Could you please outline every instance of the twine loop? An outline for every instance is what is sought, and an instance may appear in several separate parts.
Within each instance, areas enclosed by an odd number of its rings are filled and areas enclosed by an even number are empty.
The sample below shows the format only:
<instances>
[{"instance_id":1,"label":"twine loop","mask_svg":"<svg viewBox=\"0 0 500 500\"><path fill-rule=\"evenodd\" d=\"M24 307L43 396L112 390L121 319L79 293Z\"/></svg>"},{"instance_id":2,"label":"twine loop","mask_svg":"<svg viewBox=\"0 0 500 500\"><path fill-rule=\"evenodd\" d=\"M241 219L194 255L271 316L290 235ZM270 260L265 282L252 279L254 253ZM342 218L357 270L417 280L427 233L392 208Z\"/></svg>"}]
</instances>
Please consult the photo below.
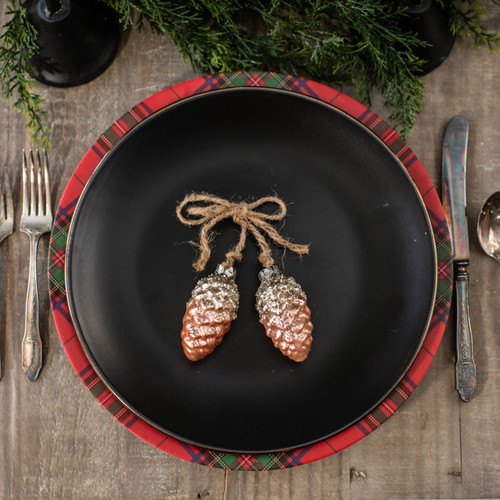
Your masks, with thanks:
<instances>
[{"instance_id":1,"label":"twine loop","mask_svg":"<svg viewBox=\"0 0 500 500\"><path fill-rule=\"evenodd\" d=\"M227 269L231 267L242 259L242 252L245 246L248 232L253 235L260 249L259 260L264 267L271 267L274 263L271 249L266 239L268 239L285 248L300 255L308 254L309 250L308 245L296 245L280 235L270 223L282 220L286 216L287 210L285 203L279 198L275 196L269 196L261 198L252 203L240 202L233 202L207 193L194 193L186 196L182 202L178 204L176 211L178 219L187 226L201 226L199 238L199 243L193 243L201 249L198 259L193 263L193 267L199 271L203 270L211 255L210 243L213 238L211 230L215 225L224 219L230 219L241 228L238 242L234 248L227 252L222 266ZM277 211L271 214L256 210L263 205L269 203L277 205ZM188 216L183 215L184 210Z\"/></svg>"}]
</instances>

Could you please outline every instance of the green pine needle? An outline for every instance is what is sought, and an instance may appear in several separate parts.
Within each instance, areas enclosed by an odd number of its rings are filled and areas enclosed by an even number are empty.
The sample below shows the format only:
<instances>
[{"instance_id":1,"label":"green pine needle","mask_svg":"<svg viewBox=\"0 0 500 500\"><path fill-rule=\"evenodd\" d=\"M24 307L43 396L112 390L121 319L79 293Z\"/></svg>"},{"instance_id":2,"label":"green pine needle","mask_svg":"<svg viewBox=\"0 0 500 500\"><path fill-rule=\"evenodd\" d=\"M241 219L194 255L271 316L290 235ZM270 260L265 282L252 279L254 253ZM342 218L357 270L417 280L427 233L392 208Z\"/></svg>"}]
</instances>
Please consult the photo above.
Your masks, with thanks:
<instances>
[{"instance_id":1,"label":"green pine needle","mask_svg":"<svg viewBox=\"0 0 500 500\"><path fill-rule=\"evenodd\" d=\"M43 108L44 101L36 91L37 86L33 78L29 76L30 65L28 60L39 50L36 43L37 33L32 24L28 22L26 10L22 6L20 0L10 0L5 14L11 17L4 26L4 31L0 38L0 77L2 97L8 99L14 96L13 108L24 115L27 121L26 126L31 132L34 142L44 148L50 147L48 136L49 129L44 125L43 120L46 113Z\"/></svg>"}]
</instances>

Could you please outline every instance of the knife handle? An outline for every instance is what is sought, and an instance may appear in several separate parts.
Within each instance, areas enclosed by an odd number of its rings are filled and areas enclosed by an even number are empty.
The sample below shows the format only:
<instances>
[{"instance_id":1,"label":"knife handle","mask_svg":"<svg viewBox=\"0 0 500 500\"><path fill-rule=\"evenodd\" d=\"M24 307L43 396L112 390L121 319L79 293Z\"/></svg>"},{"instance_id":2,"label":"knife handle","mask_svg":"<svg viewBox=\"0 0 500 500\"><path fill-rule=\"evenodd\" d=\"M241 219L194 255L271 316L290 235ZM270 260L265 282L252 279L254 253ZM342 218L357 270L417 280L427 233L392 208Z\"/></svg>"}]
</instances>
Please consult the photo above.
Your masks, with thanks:
<instances>
[{"instance_id":1,"label":"knife handle","mask_svg":"<svg viewBox=\"0 0 500 500\"><path fill-rule=\"evenodd\" d=\"M468 262L461 262L456 265L455 283L457 310L456 344L457 348L456 379L456 388L463 402L469 402L472 398L473 393L476 385L476 367L473 356L473 343L469 312L468 294L469 284L469 274L467 270Z\"/></svg>"}]
</instances>

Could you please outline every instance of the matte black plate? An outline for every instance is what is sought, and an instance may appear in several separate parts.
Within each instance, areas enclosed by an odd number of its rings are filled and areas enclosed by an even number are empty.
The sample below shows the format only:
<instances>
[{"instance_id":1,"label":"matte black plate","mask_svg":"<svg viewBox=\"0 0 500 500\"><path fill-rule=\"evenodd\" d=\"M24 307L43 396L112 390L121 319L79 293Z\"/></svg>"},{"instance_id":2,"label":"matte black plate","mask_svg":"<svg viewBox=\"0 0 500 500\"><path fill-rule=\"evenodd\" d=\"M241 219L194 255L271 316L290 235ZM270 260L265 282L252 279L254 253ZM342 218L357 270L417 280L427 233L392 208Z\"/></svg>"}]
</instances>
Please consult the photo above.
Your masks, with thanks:
<instances>
[{"instance_id":1,"label":"matte black plate","mask_svg":"<svg viewBox=\"0 0 500 500\"><path fill-rule=\"evenodd\" d=\"M280 451L319 441L344 429L373 409L395 386L413 360L425 335L434 301L436 273L434 240L423 202L403 166L378 138L358 123L332 107L308 97L280 90L243 88L214 91L179 102L150 117L128 134L104 159L84 191L72 223L67 254L67 293L77 331L87 355L104 381L125 404L156 427L187 442L214 449L247 453ZM176 204L188 193L202 191L233 199L252 200L275 193L289 204L289 215L281 232L298 243L310 243L310 255L301 259L277 249L274 256L285 273L294 276L307 293L314 326L312 350L307 361L297 365L275 349L258 320L254 297L258 284L257 246L250 240L236 275L241 298L239 314L224 340L211 356L194 364L183 355L180 336L185 305L198 278L212 272L238 237L237 227L229 222L219 224L212 258L205 273L197 275L191 266L196 251L186 242L197 238L196 230L182 225L175 217Z\"/></svg>"}]
</instances>

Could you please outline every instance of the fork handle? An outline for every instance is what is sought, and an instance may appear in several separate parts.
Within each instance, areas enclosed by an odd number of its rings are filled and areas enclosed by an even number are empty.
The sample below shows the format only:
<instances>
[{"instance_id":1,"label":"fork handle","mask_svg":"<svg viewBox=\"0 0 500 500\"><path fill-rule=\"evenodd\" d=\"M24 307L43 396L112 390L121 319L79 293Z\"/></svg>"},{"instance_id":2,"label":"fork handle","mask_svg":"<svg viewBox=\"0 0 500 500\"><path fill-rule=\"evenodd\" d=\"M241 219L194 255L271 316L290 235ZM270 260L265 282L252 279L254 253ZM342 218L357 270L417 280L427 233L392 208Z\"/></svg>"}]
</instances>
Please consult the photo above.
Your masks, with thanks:
<instances>
[{"instance_id":1,"label":"fork handle","mask_svg":"<svg viewBox=\"0 0 500 500\"><path fill-rule=\"evenodd\" d=\"M30 250L29 273L25 312L25 327L24 336L22 342L22 365L28 380L34 381L38 378L42 365L42 343L39 328L39 303L37 279L37 252L39 235L29 234L30 240Z\"/></svg>"}]
</instances>

